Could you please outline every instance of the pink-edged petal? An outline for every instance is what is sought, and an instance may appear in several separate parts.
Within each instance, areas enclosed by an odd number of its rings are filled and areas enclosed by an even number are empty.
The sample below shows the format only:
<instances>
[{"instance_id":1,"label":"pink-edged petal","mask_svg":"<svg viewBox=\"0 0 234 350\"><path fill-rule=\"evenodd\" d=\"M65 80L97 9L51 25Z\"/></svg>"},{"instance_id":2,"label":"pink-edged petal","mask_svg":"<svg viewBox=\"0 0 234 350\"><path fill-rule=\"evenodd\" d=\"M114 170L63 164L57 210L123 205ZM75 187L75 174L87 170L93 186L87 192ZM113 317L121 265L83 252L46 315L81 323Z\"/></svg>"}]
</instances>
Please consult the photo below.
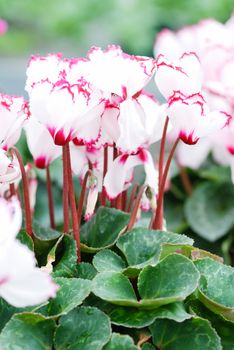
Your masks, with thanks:
<instances>
[{"instance_id":1,"label":"pink-edged petal","mask_svg":"<svg viewBox=\"0 0 234 350\"><path fill-rule=\"evenodd\" d=\"M130 185L129 176L137 165L143 165L145 170L146 176L145 181L145 185L150 186L156 193L158 185L157 178L158 177L157 172L154 166L152 158L149 152L145 150L140 150L137 154L133 155L124 154L118 157L109 165L107 173L104 179L104 185L107 195L111 199L116 198L126 187Z\"/></svg>"},{"instance_id":2,"label":"pink-edged petal","mask_svg":"<svg viewBox=\"0 0 234 350\"><path fill-rule=\"evenodd\" d=\"M11 162L9 158L6 156L6 152L4 150L0 149L0 176L5 174L6 173L9 166Z\"/></svg>"},{"instance_id":3,"label":"pink-edged petal","mask_svg":"<svg viewBox=\"0 0 234 350\"><path fill-rule=\"evenodd\" d=\"M204 118L200 118L196 127L196 133L197 137L204 137L216 132L221 129L225 127L229 122L231 116L226 114L227 113L216 111L207 114Z\"/></svg>"},{"instance_id":4,"label":"pink-edged petal","mask_svg":"<svg viewBox=\"0 0 234 350\"><path fill-rule=\"evenodd\" d=\"M25 126L28 147L34 159L35 165L39 168L45 168L52 163L55 159L61 155L61 147L56 146L53 141L50 134L45 125L44 125L33 118L30 119Z\"/></svg>"},{"instance_id":5,"label":"pink-edged petal","mask_svg":"<svg viewBox=\"0 0 234 350\"><path fill-rule=\"evenodd\" d=\"M120 130L118 122L119 110L119 108L115 106L111 105L107 105L101 118L101 143L103 144L107 144L111 145L115 142L116 143L120 135Z\"/></svg>"},{"instance_id":6,"label":"pink-edged petal","mask_svg":"<svg viewBox=\"0 0 234 350\"><path fill-rule=\"evenodd\" d=\"M108 198L113 199L117 197L125 188L126 183L129 178L129 173L133 170L135 166L142 164L142 161L139 156L135 155L126 155L128 154L117 157L108 167L108 170L104 179L104 185L106 193L108 197Z\"/></svg>"},{"instance_id":7,"label":"pink-edged petal","mask_svg":"<svg viewBox=\"0 0 234 350\"><path fill-rule=\"evenodd\" d=\"M88 79L92 84L103 91L116 94L124 99L132 96L141 90L146 85L153 75L155 68L155 63L153 59L148 57L132 56L123 52L119 46L112 45L107 48L107 50L103 50L99 47L95 47L90 50L88 57L90 61L90 71Z\"/></svg>"},{"instance_id":8,"label":"pink-edged petal","mask_svg":"<svg viewBox=\"0 0 234 350\"><path fill-rule=\"evenodd\" d=\"M156 58L159 54L162 54L169 58L170 60L179 59L184 51L177 37L176 33L166 28L157 34L154 47L154 54Z\"/></svg>"},{"instance_id":9,"label":"pink-edged petal","mask_svg":"<svg viewBox=\"0 0 234 350\"><path fill-rule=\"evenodd\" d=\"M201 90L201 85L202 81L201 76L201 68L200 63L195 53L184 53L181 58L177 61L171 62L165 57L163 55L159 55L157 62L157 71L155 77L155 81L158 88L161 93L166 99L170 97L176 91L181 91L184 95L189 95L197 93Z\"/></svg>"},{"instance_id":10,"label":"pink-edged petal","mask_svg":"<svg viewBox=\"0 0 234 350\"><path fill-rule=\"evenodd\" d=\"M53 83L57 81L59 74L59 63L61 59L61 54L51 54L44 57L37 55L32 56L28 64L28 67L26 73L27 74L27 78L25 90L30 94L34 85L34 84L47 80Z\"/></svg>"}]
</instances>

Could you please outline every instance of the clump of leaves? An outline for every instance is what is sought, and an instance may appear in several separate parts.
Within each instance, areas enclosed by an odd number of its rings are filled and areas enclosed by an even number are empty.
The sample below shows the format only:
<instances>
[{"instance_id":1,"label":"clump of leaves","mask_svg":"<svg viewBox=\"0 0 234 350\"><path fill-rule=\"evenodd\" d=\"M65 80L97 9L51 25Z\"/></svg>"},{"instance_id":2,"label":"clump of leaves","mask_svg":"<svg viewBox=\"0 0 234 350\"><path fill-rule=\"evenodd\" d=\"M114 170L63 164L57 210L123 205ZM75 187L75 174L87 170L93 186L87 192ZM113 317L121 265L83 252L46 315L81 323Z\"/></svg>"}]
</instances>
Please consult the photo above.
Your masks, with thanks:
<instances>
[{"instance_id":1,"label":"clump of leaves","mask_svg":"<svg viewBox=\"0 0 234 350\"><path fill-rule=\"evenodd\" d=\"M1 299L0 308L0 346L6 350L23 349L31 349L116 350L188 349L229 350L233 348L232 336L234 329L234 292L232 287L234 282L234 269L223 264L221 258L206 251L194 247L192 238L167 231L149 230L140 226L122 234L127 218L126 213L110 208L100 208L91 221L82 228L81 240L83 252L81 264L77 264L75 242L71 236L58 234L51 230L35 227L38 240L37 245L32 245L25 232L20 233L19 239L36 252L39 248L41 261L47 261L47 268L53 268L53 276L60 288L55 298L44 305L21 309L14 308ZM102 240L98 239L102 231ZM105 221L101 220L104 215Z\"/></svg>"}]
</instances>

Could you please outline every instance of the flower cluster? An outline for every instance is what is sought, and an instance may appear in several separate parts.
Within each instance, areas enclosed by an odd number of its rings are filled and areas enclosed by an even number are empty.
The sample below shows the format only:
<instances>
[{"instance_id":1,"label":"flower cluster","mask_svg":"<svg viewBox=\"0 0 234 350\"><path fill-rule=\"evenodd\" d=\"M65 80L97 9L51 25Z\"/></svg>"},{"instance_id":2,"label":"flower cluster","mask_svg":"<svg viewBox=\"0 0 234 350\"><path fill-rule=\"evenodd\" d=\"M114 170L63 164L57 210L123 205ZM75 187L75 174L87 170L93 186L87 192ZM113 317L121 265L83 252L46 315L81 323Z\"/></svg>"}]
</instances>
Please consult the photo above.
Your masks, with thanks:
<instances>
[{"instance_id":1,"label":"flower cluster","mask_svg":"<svg viewBox=\"0 0 234 350\"><path fill-rule=\"evenodd\" d=\"M117 46L109 46L106 50L96 47L92 48L85 58L64 59L60 54L51 54L44 57L34 56L30 59L27 70L26 90L29 96L28 103L22 98L0 94L0 116L2 123L0 134L0 216L8 220L1 228L3 259L0 265L0 294L8 301L17 306L23 306L41 302L54 295L56 289L46 271L41 270L35 266L33 254L19 244L15 238L20 226L20 209L16 197L19 193L18 185L22 176L26 231L34 239L32 220L35 201L37 182L31 165L25 166L15 145L24 127L29 150L33 156L35 167L46 170L49 212L51 227L55 229L56 225L53 209L53 200L49 168L52 162L62 155L63 167L63 199L64 233L70 233L70 211L72 216L73 233L77 247L77 257L80 262L80 227L82 210L87 188L89 189L84 219L89 220L94 213L97 202L103 206L107 205L132 213L127 229L133 226L141 210L152 209L151 228L163 229L163 196L171 159L180 140L194 147L205 137L222 133L219 142L225 146L230 155L234 154L232 141L233 121L225 109L210 106L206 95L207 89L202 77L202 67L196 54L192 52L184 52L180 57L172 58L160 53L156 59L126 54ZM161 106L152 94L148 93L145 88L154 75L157 87L166 100ZM143 186L133 185L131 196L126 192L134 182L134 168L140 165L144 167L145 177ZM164 149L166 137L169 130L175 142L164 168ZM78 206L72 175L78 175L81 181L81 189ZM152 158L150 146L161 140L161 144L158 162ZM28 300L24 299L30 284L35 283L36 291L29 293ZM9 263L7 258L9 251L14 255ZM166 44L159 38L159 48ZM17 219L13 219L12 208L17 215ZM13 263L17 265L18 270L12 270ZM5 235L11 237L5 241Z\"/></svg>"},{"instance_id":2,"label":"flower cluster","mask_svg":"<svg viewBox=\"0 0 234 350\"><path fill-rule=\"evenodd\" d=\"M234 83L232 77L234 69L234 41L233 37L234 23L234 15L224 24L220 23L213 19L204 20L194 25L185 27L176 32L165 29L158 35L155 44L155 55L161 54L165 55L172 61L179 59L184 51L191 51L195 53L199 59L204 80L200 80L200 76L193 65L194 70L187 72L187 67L183 67L185 73L191 75L197 76L200 81L200 86L204 98L212 109L218 109L228 114L233 114ZM234 159L232 150L234 137L233 131L233 121L230 119L226 128L222 128L216 133L207 139L203 141L191 150L187 147L181 144L177 150L177 156L179 161L182 165L194 168L198 168L211 150L215 159L221 164L230 165L232 170L232 176L234 180ZM189 90L194 89L193 85L190 85Z\"/></svg>"}]
</instances>

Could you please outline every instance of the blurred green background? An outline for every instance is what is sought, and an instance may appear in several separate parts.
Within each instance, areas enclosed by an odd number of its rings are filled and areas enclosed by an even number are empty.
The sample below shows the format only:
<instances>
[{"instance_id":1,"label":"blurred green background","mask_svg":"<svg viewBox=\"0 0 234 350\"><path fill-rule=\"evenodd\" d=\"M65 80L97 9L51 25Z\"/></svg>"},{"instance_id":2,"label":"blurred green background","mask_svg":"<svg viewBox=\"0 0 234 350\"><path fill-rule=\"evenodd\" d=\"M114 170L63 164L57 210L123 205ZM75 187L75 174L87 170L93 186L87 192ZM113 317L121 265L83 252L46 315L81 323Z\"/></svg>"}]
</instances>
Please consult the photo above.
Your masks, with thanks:
<instances>
[{"instance_id":1,"label":"blurred green background","mask_svg":"<svg viewBox=\"0 0 234 350\"><path fill-rule=\"evenodd\" d=\"M105 46L109 43L120 44L127 52L142 55L151 55L156 32L165 27L176 29L187 24L195 23L203 18L213 17L221 21L228 19L234 7L234 0L99 0L0 0L0 17L8 21L9 29L5 36L0 37L0 90L10 93L23 93L25 69L28 57L33 53L44 54L48 52L62 52L66 56L75 56L84 55L91 45Z\"/></svg>"}]
</instances>

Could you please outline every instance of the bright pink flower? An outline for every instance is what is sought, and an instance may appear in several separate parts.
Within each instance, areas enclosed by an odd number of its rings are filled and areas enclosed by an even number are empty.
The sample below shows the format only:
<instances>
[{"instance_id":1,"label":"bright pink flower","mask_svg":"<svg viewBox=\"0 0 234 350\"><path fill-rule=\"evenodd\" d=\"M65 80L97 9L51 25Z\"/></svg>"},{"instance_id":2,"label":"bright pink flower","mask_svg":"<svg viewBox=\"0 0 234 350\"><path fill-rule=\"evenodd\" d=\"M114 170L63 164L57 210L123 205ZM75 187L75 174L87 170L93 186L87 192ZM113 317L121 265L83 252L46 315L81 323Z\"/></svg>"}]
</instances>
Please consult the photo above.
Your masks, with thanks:
<instances>
[{"instance_id":1,"label":"bright pink flower","mask_svg":"<svg viewBox=\"0 0 234 350\"><path fill-rule=\"evenodd\" d=\"M0 148L8 149L16 144L20 136L23 124L28 117L28 110L27 105L23 98L23 97L12 96L3 94L0 93L0 119L1 123L0 134Z\"/></svg>"},{"instance_id":2,"label":"bright pink flower","mask_svg":"<svg viewBox=\"0 0 234 350\"><path fill-rule=\"evenodd\" d=\"M7 32L8 28L8 24L4 19L0 19L0 36L2 36Z\"/></svg>"},{"instance_id":3,"label":"bright pink flower","mask_svg":"<svg viewBox=\"0 0 234 350\"><path fill-rule=\"evenodd\" d=\"M180 92L186 95L189 95L200 92L202 83L202 75L201 66L198 58L195 53L192 52L188 53L184 53L179 60L173 62L168 60L163 55L159 55L157 61L157 71L155 77L155 81L158 88L162 95L167 99L176 92Z\"/></svg>"},{"instance_id":4,"label":"bright pink flower","mask_svg":"<svg viewBox=\"0 0 234 350\"><path fill-rule=\"evenodd\" d=\"M176 93L169 99L168 105L167 112L173 127L177 132L177 134L183 142L191 145L196 144L198 140L202 137L207 136L223 128L229 121L231 117L225 113L216 111L210 113L208 106L205 101L201 94L194 94L188 97L183 95L184 94Z\"/></svg>"}]
</instances>

